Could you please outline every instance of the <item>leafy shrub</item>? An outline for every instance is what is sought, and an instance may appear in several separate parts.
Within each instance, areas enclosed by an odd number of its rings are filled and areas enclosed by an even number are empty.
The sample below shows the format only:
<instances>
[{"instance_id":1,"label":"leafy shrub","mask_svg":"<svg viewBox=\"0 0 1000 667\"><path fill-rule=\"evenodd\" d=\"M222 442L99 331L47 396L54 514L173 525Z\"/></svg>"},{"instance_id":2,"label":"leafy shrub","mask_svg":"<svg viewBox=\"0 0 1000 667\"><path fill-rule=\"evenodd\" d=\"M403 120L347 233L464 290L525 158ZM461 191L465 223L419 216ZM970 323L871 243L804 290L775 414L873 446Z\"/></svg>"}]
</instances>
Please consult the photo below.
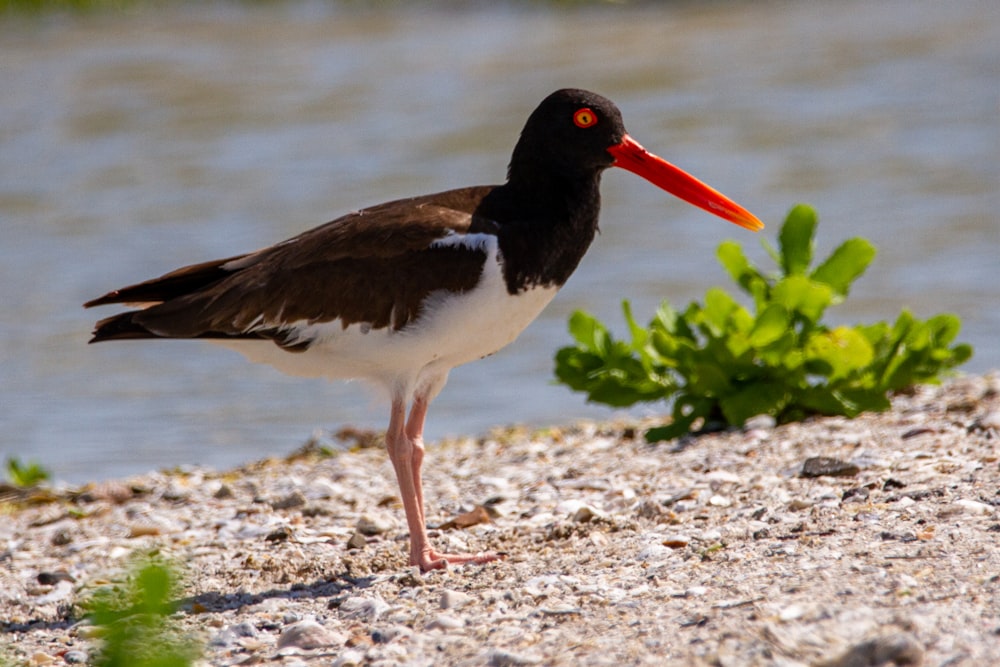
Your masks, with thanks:
<instances>
[{"instance_id":1,"label":"leafy shrub","mask_svg":"<svg viewBox=\"0 0 1000 667\"><path fill-rule=\"evenodd\" d=\"M922 322L904 309L894 323L829 327L820 321L827 308L844 300L852 283L864 273L877 251L865 238L847 240L813 270L814 234L818 216L809 206L798 205L790 211L779 233L779 249L766 248L779 267L778 275L765 275L748 260L739 244L729 240L718 246L717 258L740 288L753 299L753 313L720 288L708 289L703 304L693 302L681 313L664 301L646 329L636 323L627 300L622 305L631 340L616 340L601 321L579 310L570 317L569 330L577 344L557 351L555 372L559 380L574 390L586 393L591 401L622 407L641 401L673 400L672 423L647 432L648 441L676 438L697 426L740 425L756 414L770 414L782 423L817 414L854 416L864 411L888 409L888 394L917 384L938 382L942 373L965 362L973 352L967 343L948 347L961 329L958 317L942 313Z\"/></svg>"},{"instance_id":2,"label":"leafy shrub","mask_svg":"<svg viewBox=\"0 0 1000 667\"><path fill-rule=\"evenodd\" d=\"M174 611L172 600L177 593L177 577L172 568L160 559L151 556L135 561L124 585L101 587L82 605L88 617L97 629L102 643L92 662L96 667L190 667L199 656L200 648L197 642L183 634L170 619Z\"/></svg>"},{"instance_id":3,"label":"leafy shrub","mask_svg":"<svg viewBox=\"0 0 1000 667\"><path fill-rule=\"evenodd\" d=\"M11 484L18 487L25 488L35 486L42 482L49 480L51 476L50 472L42 466L36 462L32 462L22 463L17 457L9 456L6 461L6 474Z\"/></svg>"}]
</instances>

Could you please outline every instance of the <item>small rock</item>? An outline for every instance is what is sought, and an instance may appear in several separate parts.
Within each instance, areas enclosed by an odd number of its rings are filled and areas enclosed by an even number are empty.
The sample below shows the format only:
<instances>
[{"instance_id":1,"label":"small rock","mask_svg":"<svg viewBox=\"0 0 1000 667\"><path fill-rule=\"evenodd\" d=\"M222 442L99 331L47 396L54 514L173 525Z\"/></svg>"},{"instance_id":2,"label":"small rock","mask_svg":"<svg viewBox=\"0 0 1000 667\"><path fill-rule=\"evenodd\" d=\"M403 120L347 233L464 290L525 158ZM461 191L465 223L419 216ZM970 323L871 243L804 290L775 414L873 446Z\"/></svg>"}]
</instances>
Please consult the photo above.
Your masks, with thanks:
<instances>
[{"instance_id":1,"label":"small rock","mask_svg":"<svg viewBox=\"0 0 1000 667\"><path fill-rule=\"evenodd\" d=\"M313 619L307 619L288 626L282 631L277 644L277 649L295 647L307 650L344 644L345 639L338 634L329 631Z\"/></svg>"},{"instance_id":2,"label":"small rock","mask_svg":"<svg viewBox=\"0 0 1000 667\"><path fill-rule=\"evenodd\" d=\"M656 519L667 514L668 512L662 505L652 500L648 499L644 501L637 507L636 512L639 517L646 519Z\"/></svg>"},{"instance_id":3,"label":"small rock","mask_svg":"<svg viewBox=\"0 0 1000 667\"><path fill-rule=\"evenodd\" d=\"M498 649L491 649L488 654L487 663L488 667L517 667L541 664L542 660L536 657L519 654Z\"/></svg>"},{"instance_id":4,"label":"small rock","mask_svg":"<svg viewBox=\"0 0 1000 667\"><path fill-rule=\"evenodd\" d=\"M343 601L338 608L341 614L347 618L354 619L365 619L373 621L377 619L391 608L381 597L377 596L369 598L358 596L352 596Z\"/></svg>"},{"instance_id":5,"label":"small rock","mask_svg":"<svg viewBox=\"0 0 1000 667\"><path fill-rule=\"evenodd\" d=\"M366 546L367 540L361 532L354 532L345 547L349 550L353 550L360 549Z\"/></svg>"},{"instance_id":6,"label":"small rock","mask_svg":"<svg viewBox=\"0 0 1000 667\"><path fill-rule=\"evenodd\" d=\"M379 515L364 514L359 519L356 526L357 532L363 535L370 536L382 534L389 532L394 528L393 522L387 517Z\"/></svg>"},{"instance_id":7,"label":"small rock","mask_svg":"<svg viewBox=\"0 0 1000 667\"><path fill-rule=\"evenodd\" d=\"M462 530L480 524L490 523L491 519L488 511L483 506L476 506L473 509L443 523L438 527L442 530L451 530L455 529Z\"/></svg>"},{"instance_id":8,"label":"small rock","mask_svg":"<svg viewBox=\"0 0 1000 667\"><path fill-rule=\"evenodd\" d=\"M1000 430L1000 410L994 410L981 417L976 423L979 428L985 430Z\"/></svg>"},{"instance_id":9,"label":"small rock","mask_svg":"<svg viewBox=\"0 0 1000 667\"><path fill-rule=\"evenodd\" d=\"M742 480L740 476L732 472L725 470L713 470L705 476L708 481L719 483L738 483Z\"/></svg>"},{"instance_id":10,"label":"small rock","mask_svg":"<svg viewBox=\"0 0 1000 667\"><path fill-rule=\"evenodd\" d=\"M467 604L475 599L473 596L462 592L445 589L442 592L439 605L441 609L457 609Z\"/></svg>"},{"instance_id":11,"label":"small rock","mask_svg":"<svg viewBox=\"0 0 1000 667\"><path fill-rule=\"evenodd\" d=\"M348 650L341 653L337 659L333 663L332 667L359 667L363 664L365 659L363 652L355 650Z\"/></svg>"},{"instance_id":12,"label":"small rock","mask_svg":"<svg viewBox=\"0 0 1000 667\"><path fill-rule=\"evenodd\" d=\"M792 604L780 610L779 617L781 621L787 622L800 619L806 614L808 610L806 606L799 604Z\"/></svg>"},{"instance_id":13,"label":"small rock","mask_svg":"<svg viewBox=\"0 0 1000 667\"><path fill-rule=\"evenodd\" d=\"M859 472L859 468L856 464L829 457L810 457L803 463L800 475L805 478L813 478L823 476L851 476L855 475Z\"/></svg>"},{"instance_id":14,"label":"small rock","mask_svg":"<svg viewBox=\"0 0 1000 667\"><path fill-rule=\"evenodd\" d=\"M743 427L745 431L756 430L769 430L774 428L776 424L776 420L774 416L767 414L760 414L746 420Z\"/></svg>"},{"instance_id":15,"label":"small rock","mask_svg":"<svg viewBox=\"0 0 1000 667\"><path fill-rule=\"evenodd\" d=\"M56 658L43 652L34 652L27 663L31 667L35 667L43 665L48 665L55 662Z\"/></svg>"},{"instance_id":16,"label":"small rock","mask_svg":"<svg viewBox=\"0 0 1000 667\"><path fill-rule=\"evenodd\" d=\"M991 505L981 502L969 499L960 499L953 502L953 504L965 512L976 514L988 514L992 513L994 509Z\"/></svg>"},{"instance_id":17,"label":"small rock","mask_svg":"<svg viewBox=\"0 0 1000 667\"><path fill-rule=\"evenodd\" d=\"M577 509L572 518L572 521L576 523L588 523L594 519L597 515L594 509L589 506L585 505Z\"/></svg>"},{"instance_id":18,"label":"small rock","mask_svg":"<svg viewBox=\"0 0 1000 667\"><path fill-rule=\"evenodd\" d=\"M841 503L862 503L867 501L870 495L869 489L865 487L855 487L846 490L842 493Z\"/></svg>"},{"instance_id":19,"label":"small rock","mask_svg":"<svg viewBox=\"0 0 1000 667\"><path fill-rule=\"evenodd\" d=\"M60 529L54 533L51 539L51 544L54 546L64 546L72 543L73 539L72 533L67 529Z\"/></svg>"},{"instance_id":20,"label":"small rock","mask_svg":"<svg viewBox=\"0 0 1000 667\"><path fill-rule=\"evenodd\" d=\"M377 644L386 644L398 638L408 638L412 636L413 632L410 628L402 625L394 625L384 628L380 628L372 631L371 636L372 641Z\"/></svg>"},{"instance_id":21,"label":"small rock","mask_svg":"<svg viewBox=\"0 0 1000 667\"><path fill-rule=\"evenodd\" d=\"M85 664L88 659L88 655L86 652L78 650L69 650L63 656L63 660L68 664Z\"/></svg>"},{"instance_id":22,"label":"small rock","mask_svg":"<svg viewBox=\"0 0 1000 667\"><path fill-rule=\"evenodd\" d=\"M213 495L213 498L220 500L230 498L234 496L232 488L223 483Z\"/></svg>"},{"instance_id":23,"label":"small rock","mask_svg":"<svg viewBox=\"0 0 1000 667\"><path fill-rule=\"evenodd\" d=\"M283 542L288 540L292 535L292 531L286 526L280 526L280 527L268 534L265 538L266 541L271 542Z\"/></svg>"},{"instance_id":24,"label":"small rock","mask_svg":"<svg viewBox=\"0 0 1000 667\"><path fill-rule=\"evenodd\" d=\"M717 507L728 507L732 505L731 499L725 496L719 495L712 495L708 501L710 505Z\"/></svg>"},{"instance_id":25,"label":"small rock","mask_svg":"<svg viewBox=\"0 0 1000 667\"><path fill-rule=\"evenodd\" d=\"M282 498L274 501L270 502L272 509L277 511L291 509L305 505L306 499L302 493L297 490Z\"/></svg>"},{"instance_id":26,"label":"small rock","mask_svg":"<svg viewBox=\"0 0 1000 667\"><path fill-rule=\"evenodd\" d=\"M214 636L208 645L215 647L229 648L235 646L240 638L255 638L259 634L255 626L252 623L246 622L229 626Z\"/></svg>"},{"instance_id":27,"label":"small rock","mask_svg":"<svg viewBox=\"0 0 1000 667\"><path fill-rule=\"evenodd\" d=\"M924 656L924 650L912 635L905 633L897 633L890 635L866 641L854 646L837 658L821 663L821 667L879 667L883 666L908 667L918 667L923 664Z\"/></svg>"},{"instance_id":28,"label":"small rock","mask_svg":"<svg viewBox=\"0 0 1000 667\"><path fill-rule=\"evenodd\" d=\"M60 570L55 572L40 572L36 578L39 584L48 586L55 585L61 581L66 581L72 583L76 581L69 573L64 570Z\"/></svg>"},{"instance_id":29,"label":"small rock","mask_svg":"<svg viewBox=\"0 0 1000 667\"><path fill-rule=\"evenodd\" d=\"M419 567L411 567L406 571L397 576L394 581L403 587L414 587L423 586L425 582L421 573Z\"/></svg>"},{"instance_id":30,"label":"small rock","mask_svg":"<svg viewBox=\"0 0 1000 667\"><path fill-rule=\"evenodd\" d=\"M678 549L686 547L690 542L690 538L683 535L674 535L663 540L662 545L672 549Z\"/></svg>"},{"instance_id":31,"label":"small rock","mask_svg":"<svg viewBox=\"0 0 1000 667\"><path fill-rule=\"evenodd\" d=\"M661 559L666 557L670 553L671 549L664 545L659 543L646 546L637 554L637 559L641 561L647 561Z\"/></svg>"},{"instance_id":32,"label":"small rock","mask_svg":"<svg viewBox=\"0 0 1000 667\"><path fill-rule=\"evenodd\" d=\"M429 629L436 629L447 630L463 628L465 624L464 620L455 616L447 614L440 614L427 623L426 628Z\"/></svg>"},{"instance_id":33,"label":"small rock","mask_svg":"<svg viewBox=\"0 0 1000 667\"><path fill-rule=\"evenodd\" d=\"M157 536L161 534L161 530L159 526L143 523L145 524L135 524L130 527L128 535L129 538L135 538L147 536Z\"/></svg>"}]
</instances>

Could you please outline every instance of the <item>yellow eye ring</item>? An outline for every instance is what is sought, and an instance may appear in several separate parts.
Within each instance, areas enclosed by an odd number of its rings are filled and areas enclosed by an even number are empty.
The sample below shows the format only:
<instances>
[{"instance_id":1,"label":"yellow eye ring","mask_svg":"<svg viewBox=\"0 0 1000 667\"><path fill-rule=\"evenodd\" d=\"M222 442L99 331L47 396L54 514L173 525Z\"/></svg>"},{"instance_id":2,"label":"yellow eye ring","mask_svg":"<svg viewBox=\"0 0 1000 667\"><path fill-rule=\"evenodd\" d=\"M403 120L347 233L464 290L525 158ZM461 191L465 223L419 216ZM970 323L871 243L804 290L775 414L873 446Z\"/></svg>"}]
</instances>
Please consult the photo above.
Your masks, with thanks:
<instances>
[{"instance_id":1,"label":"yellow eye ring","mask_svg":"<svg viewBox=\"0 0 1000 667\"><path fill-rule=\"evenodd\" d=\"M580 108L573 115L573 121L577 127L584 128L588 128L594 126L597 122L597 115L589 108Z\"/></svg>"}]
</instances>

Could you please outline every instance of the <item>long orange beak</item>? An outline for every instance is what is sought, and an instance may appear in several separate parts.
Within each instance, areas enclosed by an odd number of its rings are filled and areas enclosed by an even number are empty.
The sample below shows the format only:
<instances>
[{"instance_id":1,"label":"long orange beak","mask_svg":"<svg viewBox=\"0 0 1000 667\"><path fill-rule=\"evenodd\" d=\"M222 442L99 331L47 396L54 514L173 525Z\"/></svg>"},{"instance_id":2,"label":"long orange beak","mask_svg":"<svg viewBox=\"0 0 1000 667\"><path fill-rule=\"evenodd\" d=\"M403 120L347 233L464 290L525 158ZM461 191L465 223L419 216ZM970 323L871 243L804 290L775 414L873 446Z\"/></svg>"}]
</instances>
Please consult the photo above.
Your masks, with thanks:
<instances>
[{"instance_id":1,"label":"long orange beak","mask_svg":"<svg viewBox=\"0 0 1000 667\"><path fill-rule=\"evenodd\" d=\"M713 188L659 157L649 152L627 134L620 143L607 149L615 159L614 166L630 171L644 178L664 190L719 217L752 231L759 231L765 227L759 219L744 208Z\"/></svg>"}]
</instances>

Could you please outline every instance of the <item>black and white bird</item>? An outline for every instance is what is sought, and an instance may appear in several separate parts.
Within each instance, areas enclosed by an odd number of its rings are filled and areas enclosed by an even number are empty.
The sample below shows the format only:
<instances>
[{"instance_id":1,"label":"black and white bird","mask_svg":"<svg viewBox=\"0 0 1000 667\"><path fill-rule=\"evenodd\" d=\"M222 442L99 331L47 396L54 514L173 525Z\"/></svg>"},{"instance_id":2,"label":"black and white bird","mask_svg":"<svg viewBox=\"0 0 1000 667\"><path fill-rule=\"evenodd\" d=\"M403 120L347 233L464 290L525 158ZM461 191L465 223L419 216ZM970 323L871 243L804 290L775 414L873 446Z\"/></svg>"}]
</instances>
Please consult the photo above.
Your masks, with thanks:
<instances>
[{"instance_id":1,"label":"black and white bird","mask_svg":"<svg viewBox=\"0 0 1000 667\"><path fill-rule=\"evenodd\" d=\"M410 563L426 571L455 563L484 563L501 557L494 553L448 554L435 551L427 537L421 477L425 449L421 438L428 406L442 389L452 368L491 354L513 341L552 299L578 265L598 230L600 174L610 167L620 167L717 216L756 232L764 226L756 217L730 199L643 148L626 133L619 110L610 100L586 90L564 89L548 95L529 117L513 152L504 184L463 188L385 203L354 212L263 250L183 267L160 277L114 291L86 303L86 307L122 303L137 307L99 321L90 342L158 338L207 339L238 351L254 362L265 363L291 375L336 379L362 378L383 386L392 398L386 445L397 479L409 529Z\"/></svg>"}]
</instances>

